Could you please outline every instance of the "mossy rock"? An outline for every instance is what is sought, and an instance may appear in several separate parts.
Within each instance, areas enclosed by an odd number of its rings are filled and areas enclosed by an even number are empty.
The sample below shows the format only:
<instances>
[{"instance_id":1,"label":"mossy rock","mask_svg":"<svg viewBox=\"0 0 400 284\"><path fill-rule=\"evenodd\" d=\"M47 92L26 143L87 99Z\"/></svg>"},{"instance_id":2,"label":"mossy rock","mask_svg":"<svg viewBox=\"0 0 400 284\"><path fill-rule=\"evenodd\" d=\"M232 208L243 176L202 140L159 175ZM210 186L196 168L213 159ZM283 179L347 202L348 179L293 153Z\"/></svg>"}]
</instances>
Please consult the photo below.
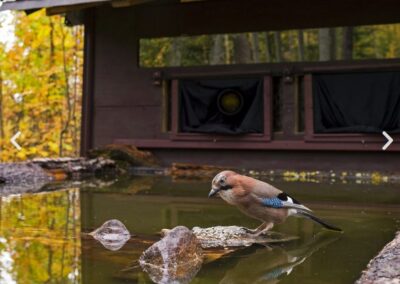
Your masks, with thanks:
<instances>
[{"instance_id":1,"label":"mossy rock","mask_svg":"<svg viewBox=\"0 0 400 284\"><path fill-rule=\"evenodd\" d=\"M230 167L224 167L212 165L201 165L186 163L172 163L171 172L172 177L173 176L174 180L185 180L189 179L202 180L210 180L210 178L214 176L218 173L224 170L238 170Z\"/></svg>"},{"instance_id":2,"label":"mossy rock","mask_svg":"<svg viewBox=\"0 0 400 284\"><path fill-rule=\"evenodd\" d=\"M152 153L148 151L142 151L131 145L116 145L112 144L106 146L102 148L94 149L89 152L89 157L93 158L96 157L102 157L114 160L119 167L125 168L131 166L140 167L138 166L151 167L158 167L159 163Z\"/></svg>"}]
</instances>

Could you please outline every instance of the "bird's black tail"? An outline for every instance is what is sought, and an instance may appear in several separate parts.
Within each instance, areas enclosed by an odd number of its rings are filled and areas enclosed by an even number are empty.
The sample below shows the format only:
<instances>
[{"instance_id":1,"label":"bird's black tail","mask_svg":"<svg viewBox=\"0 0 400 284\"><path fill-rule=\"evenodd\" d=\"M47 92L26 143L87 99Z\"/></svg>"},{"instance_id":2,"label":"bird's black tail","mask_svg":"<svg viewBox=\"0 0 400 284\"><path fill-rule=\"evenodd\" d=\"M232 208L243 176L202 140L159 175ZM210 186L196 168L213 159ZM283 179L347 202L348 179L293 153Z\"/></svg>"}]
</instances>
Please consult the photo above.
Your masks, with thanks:
<instances>
[{"instance_id":1,"label":"bird's black tail","mask_svg":"<svg viewBox=\"0 0 400 284\"><path fill-rule=\"evenodd\" d=\"M336 231L341 231L343 230L333 225L329 224L315 216L307 212L298 212L297 214L308 218L319 224L328 229Z\"/></svg>"}]
</instances>

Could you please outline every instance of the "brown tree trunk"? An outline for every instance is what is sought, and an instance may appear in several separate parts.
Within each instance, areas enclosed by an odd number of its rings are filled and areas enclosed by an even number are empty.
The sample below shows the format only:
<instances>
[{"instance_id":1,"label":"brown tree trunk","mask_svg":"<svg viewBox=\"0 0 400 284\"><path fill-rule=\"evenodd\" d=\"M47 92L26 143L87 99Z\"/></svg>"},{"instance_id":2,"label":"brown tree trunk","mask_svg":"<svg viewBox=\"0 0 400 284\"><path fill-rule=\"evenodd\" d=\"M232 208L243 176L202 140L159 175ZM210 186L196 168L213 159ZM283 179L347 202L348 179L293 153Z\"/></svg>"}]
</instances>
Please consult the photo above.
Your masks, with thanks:
<instances>
[{"instance_id":1,"label":"brown tree trunk","mask_svg":"<svg viewBox=\"0 0 400 284\"><path fill-rule=\"evenodd\" d=\"M331 28L330 31L331 43L330 52L331 60L335 60L336 58L336 35L335 28Z\"/></svg>"},{"instance_id":2,"label":"brown tree trunk","mask_svg":"<svg viewBox=\"0 0 400 284\"><path fill-rule=\"evenodd\" d=\"M258 63L260 62L259 53L259 42L258 33L253 33L251 34L251 38L252 58L254 63Z\"/></svg>"},{"instance_id":3,"label":"brown tree trunk","mask_svg":"<svg viewBox=\"0 0 400 284\"><path fill-rule=\"evenodd\" d=\"M274 32L274 36L275 52L275 56L276 62L282 62L282 50L281 37L281 33L279 31L275 31L277 32Z\"/></svg>"},{"instance_id":4,"label":"brown tree trunk","mask_svg":"<svg viewBox=\"0 0 400 284\"><path fill-rule=\"evenodd\" d=\"M303 30L299 30L297 31L298 45L298 60L300 61L304 61L305 56L304 55L304 37Z\"/></svg>"},{"instance_id":5,"label":"brown tree trunk","mask_svg":"<svg viewBox=\"0 0 400 284\"><path fill-rule=\"evenodd\" d=\"M212 46L210 53L210 65L220 65L224 63L224 36L222 35L216 35L212 36L213 43Z\"/></svg>"},{"instance_id":6,"label":"brown tree trunk","mask_svg":"<svg viewBox=\"0 0 400 284\"><path fill-rule=\"evenodd\" d=\"M243 64L250 63L251 61L251 55L249 42L247 37L246 34L238 34L233 36L233 47L234 53L233 55L234 63Z\"/></svg>"},{"instance_id":7,"label":"brown tree trunk","mask_svg":"<svg viewBox=\"0 0 400 284\"><path fill-rule=\"evenodd\" d=\"M49 64L51 68L54 64L54 56L55 52L54 39L54 24L51 18L52 17L49 17L50 33L49 32L50 48L50 57Z\"/></svg>"},{"instance_id":8,"label":"brown tree trunk","mask_svg":"<svg viewBox=\"0 0 400 284\"><path fill-rule=\"evenodd\" d=\"M270 62L272 61L271 58L270 41L269 37L269 33L267 32L265 32L265 50L266 62Z\"/></svg>"},{"instance_id":9,"label":"brown tree trunk","mask_svg":"<svg viewBox=\"0 0 400 284\"><path fill-rule=\"evenodd\" d=\"M353 27L343 27L343 33L342 52L342 59L345 60L350 60L352 59L353 47Z\"/></svg>"}]
</instances>

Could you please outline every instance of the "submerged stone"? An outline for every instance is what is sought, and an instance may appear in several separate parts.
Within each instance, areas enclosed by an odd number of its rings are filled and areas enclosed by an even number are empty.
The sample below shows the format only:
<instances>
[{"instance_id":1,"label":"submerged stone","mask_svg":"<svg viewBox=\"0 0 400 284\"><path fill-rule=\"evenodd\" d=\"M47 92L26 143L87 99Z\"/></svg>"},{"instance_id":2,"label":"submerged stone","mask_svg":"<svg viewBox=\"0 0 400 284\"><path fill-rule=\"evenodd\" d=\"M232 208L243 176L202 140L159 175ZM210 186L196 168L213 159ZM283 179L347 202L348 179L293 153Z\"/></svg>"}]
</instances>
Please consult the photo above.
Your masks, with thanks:
<instances>
[{"instance_id":1,"label":"submerged stone","mask_svg":"<svg viewBox=\"0 0 400 284\"><path fill-rule=\"evenodd\" d=\"M164 237L144 251L139 260L140 265L143 270L147 272L152 281L159 283L189 283L191 280L197 273L201 267L203 260L203 252L200 244L193 232L187 228L182 226L178 226L168 231Z\"/></svg>"},{"instance_id":2,"label":"submerged stone","mask_svg":"<svg viewBox=\"0 0 400 284\"><path fill-rule=\"evenodd\" d=\"M119 250L129 240L131 236L129 232L125 226L121 221L114 219L107 221L100 227L94 231L90 233L94 239L98 240L105 248L114 251Z\"/></svg>"},{"instance_id":3,"label":"submerged stone","mask_svg":"<svg viewBox=\"0 0 400 284\"><path fill-rule=\"evenodd\" d=\"M253 244L265 244L285 242L294 240L298 238L294 236L290 236L276 232L267 232L259 236L255 236L248 232L245 228L237 226L216 226L207 228L194 227L192 230L195 235L200 242L203 248L228 247L238 247L249 246Z\"/></svg>"}]
</instances>

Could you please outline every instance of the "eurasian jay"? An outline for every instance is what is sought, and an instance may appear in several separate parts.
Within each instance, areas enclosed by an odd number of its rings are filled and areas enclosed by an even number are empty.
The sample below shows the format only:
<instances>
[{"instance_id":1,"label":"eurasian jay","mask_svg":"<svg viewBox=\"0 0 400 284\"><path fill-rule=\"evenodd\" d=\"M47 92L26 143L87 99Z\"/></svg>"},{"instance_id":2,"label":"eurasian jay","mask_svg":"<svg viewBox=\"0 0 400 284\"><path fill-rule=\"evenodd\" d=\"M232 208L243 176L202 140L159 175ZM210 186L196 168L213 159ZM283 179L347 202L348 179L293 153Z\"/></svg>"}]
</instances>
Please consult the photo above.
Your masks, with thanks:
<instances>
[{"instance_id":1,"label":"eurasian jay","mask_svg":"<svg viewBox=\"0 0 400 284\"><path fill-rule=\"evenodd\" d=\"M232 171L222 171L213 178L212 183L212 188L208 196L211 197L218 193L220 197L228 203L237 206L241 211L247 215L263 222L259 227L254 230L247 230L254 234L259 235L269 230L276 224L283 223L288 216L303 217L308 218L330 230L341 231L341 229L329 224L313 215L311 210L287 194L267 183L247 176L241 175Z\"/></svg>"}]
</instances>

